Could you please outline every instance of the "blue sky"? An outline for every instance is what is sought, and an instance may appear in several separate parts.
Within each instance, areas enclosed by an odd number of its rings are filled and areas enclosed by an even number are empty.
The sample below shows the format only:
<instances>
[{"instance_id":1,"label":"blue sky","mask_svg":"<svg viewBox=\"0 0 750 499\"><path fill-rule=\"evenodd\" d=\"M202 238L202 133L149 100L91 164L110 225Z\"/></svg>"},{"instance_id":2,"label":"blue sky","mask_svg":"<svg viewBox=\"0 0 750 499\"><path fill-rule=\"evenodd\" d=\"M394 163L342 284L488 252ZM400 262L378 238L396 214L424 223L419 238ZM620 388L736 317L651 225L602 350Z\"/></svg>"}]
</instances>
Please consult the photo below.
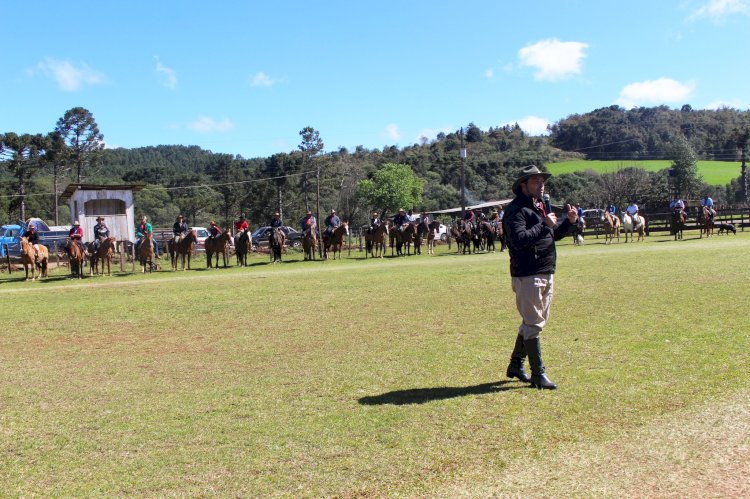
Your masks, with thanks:
<instances>
[{"instance_id":1,"label":"blue sky","mask_svg":"<svg viewBox=\"0 0 750 499\"><path fill-rule=\"evenodd\" d=\"M0 132L47 133L68 108L83 106L94 114L108 147L136 147L164 144L197 145L208 150L253 158L297 149L300 129L310 125L320 132L326 151L356 147L406 146L474 122L482 129L517 122L531 134L540 134L548 123L615 103L625 107L667 105L676 109L687 103L696 109L727 106L744 110L750 108L750 0L595 0L542 0L531 2L480 0L464 3L435 0L324 1L217 1L35 2L5 0L2 10L0 90L4 98L0 113Z\"/></svg>"}]
</instances>

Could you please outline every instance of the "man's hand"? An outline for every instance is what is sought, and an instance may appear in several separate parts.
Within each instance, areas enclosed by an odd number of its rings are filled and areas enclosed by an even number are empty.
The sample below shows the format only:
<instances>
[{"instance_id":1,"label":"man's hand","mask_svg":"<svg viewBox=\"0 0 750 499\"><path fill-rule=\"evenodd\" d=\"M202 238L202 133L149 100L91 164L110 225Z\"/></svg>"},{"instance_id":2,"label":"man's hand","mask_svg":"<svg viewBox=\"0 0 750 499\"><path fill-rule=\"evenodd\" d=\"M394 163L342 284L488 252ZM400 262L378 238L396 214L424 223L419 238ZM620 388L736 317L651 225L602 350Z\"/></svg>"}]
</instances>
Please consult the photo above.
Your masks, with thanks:
<instances>
[{"instance_id":1,"label":"man's hand","mask_svg":"<svg viewBox=\"0 0 750 499\"><path fill-rule=\"evenodd\" d=\"M568 219L571 224L575 224L577 220L578 216L576 208L571 206L570 204L566 204L566 208L567 216Z\"/></svg>"},{"instance_id":2,"label":"man's hand","mask_svg":"<svg viewBox=\"0 0 750 499\"><path fill-rule=\"evenodd\" d=\"M544 223L549 227L554 229L557 223L557 218L555 213L549 213L544 219Z\"/></svg>"}]
</instances>

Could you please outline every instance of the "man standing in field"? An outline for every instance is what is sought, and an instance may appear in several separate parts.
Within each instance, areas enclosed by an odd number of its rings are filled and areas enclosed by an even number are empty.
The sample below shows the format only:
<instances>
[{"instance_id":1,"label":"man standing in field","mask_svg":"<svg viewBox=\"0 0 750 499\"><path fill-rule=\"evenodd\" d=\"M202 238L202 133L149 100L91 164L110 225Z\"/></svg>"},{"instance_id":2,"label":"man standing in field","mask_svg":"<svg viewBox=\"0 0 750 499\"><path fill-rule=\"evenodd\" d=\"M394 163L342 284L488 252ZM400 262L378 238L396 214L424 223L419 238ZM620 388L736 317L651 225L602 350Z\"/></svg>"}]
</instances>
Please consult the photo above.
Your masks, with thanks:
<instances>
[{"instance_id":1,"label":"man standing in field","mask_svg":"<svg viewBox=\"0 0 750 499\"><path fill-rule=\"evenodd\" d=\"M506 373L508 377L530 382L539 389L556 389L556 385L547 378L541 355L540 333L548 321L553 293L553 281L556 265L556 254L555 241L563 238L577 219L576 210L568 204L565 209L566 218L558 225L556 216L543 201L545 181L552 176L533 165L523 168L512 189L516 196L507 208L503 220L510 251L510 272L518 310L522 318L511 359ZM530 379L524 370L524 358L528 354L532 374Z\"/></svg>"}]
</instances>

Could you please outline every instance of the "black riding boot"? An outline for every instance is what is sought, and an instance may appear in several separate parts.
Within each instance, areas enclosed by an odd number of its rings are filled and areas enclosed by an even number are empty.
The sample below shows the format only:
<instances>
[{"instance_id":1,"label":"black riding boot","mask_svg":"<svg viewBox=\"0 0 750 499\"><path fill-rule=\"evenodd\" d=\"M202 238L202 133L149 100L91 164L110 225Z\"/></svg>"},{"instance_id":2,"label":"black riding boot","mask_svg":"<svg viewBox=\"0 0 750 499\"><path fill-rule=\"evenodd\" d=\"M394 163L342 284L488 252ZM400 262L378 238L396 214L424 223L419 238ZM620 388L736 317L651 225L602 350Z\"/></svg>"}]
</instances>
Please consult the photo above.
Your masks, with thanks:
<instances>
[{"instance_id":1,"label":"black riding boot","mask_svg":"<svg viewBox=\"0 0 750 499\"><path fill-rule=\"evenodd\" d=\"M519 333L516 339L515 346L511 356L510 362L507 369L506 374L508 378L517 378L521 381L529 383L530 379L524 369L524 362L526 355L526 351L523 338Z\"/></svg>"},{"instance_id":2,"label":"black riding boot","mask_svg":"<svg viewBox=\"0 0 750 499\"><path fill-rule=\"evenodd\" d=\"M540 338L538 337L524 341L526 350L528 354L532 374L530 379L531 385L539 389L555 389L558 387L546 377L544 367L541 356L541 347Z\"/></svg>"}]
</instances>

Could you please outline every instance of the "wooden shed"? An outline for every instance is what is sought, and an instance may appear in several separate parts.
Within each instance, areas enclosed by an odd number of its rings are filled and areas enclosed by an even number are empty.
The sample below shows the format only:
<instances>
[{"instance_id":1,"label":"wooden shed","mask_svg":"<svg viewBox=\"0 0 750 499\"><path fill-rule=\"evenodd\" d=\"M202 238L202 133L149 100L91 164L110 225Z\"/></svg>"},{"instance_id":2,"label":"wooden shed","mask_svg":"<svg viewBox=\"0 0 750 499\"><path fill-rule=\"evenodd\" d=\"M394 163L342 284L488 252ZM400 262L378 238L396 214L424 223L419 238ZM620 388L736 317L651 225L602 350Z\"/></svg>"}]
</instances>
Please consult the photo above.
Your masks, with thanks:
<instances>
[{"instance_id":1,"label":"wooden shed","mask_svg":"<svg viewBox=\"0 0 750 499\"><path fill-rule=\"evenodd\" d=\"M103 216L111 234L119 241L135 241L135 222L133 194L144 188L145 184L104 185L94 184L69 184L61 195L61 201L68 200L71 214L71 223L78 219L84 234L83 240L87 242L93 240L93 229L97 222L96 217Z\"/></svg>"}]
</instances>

